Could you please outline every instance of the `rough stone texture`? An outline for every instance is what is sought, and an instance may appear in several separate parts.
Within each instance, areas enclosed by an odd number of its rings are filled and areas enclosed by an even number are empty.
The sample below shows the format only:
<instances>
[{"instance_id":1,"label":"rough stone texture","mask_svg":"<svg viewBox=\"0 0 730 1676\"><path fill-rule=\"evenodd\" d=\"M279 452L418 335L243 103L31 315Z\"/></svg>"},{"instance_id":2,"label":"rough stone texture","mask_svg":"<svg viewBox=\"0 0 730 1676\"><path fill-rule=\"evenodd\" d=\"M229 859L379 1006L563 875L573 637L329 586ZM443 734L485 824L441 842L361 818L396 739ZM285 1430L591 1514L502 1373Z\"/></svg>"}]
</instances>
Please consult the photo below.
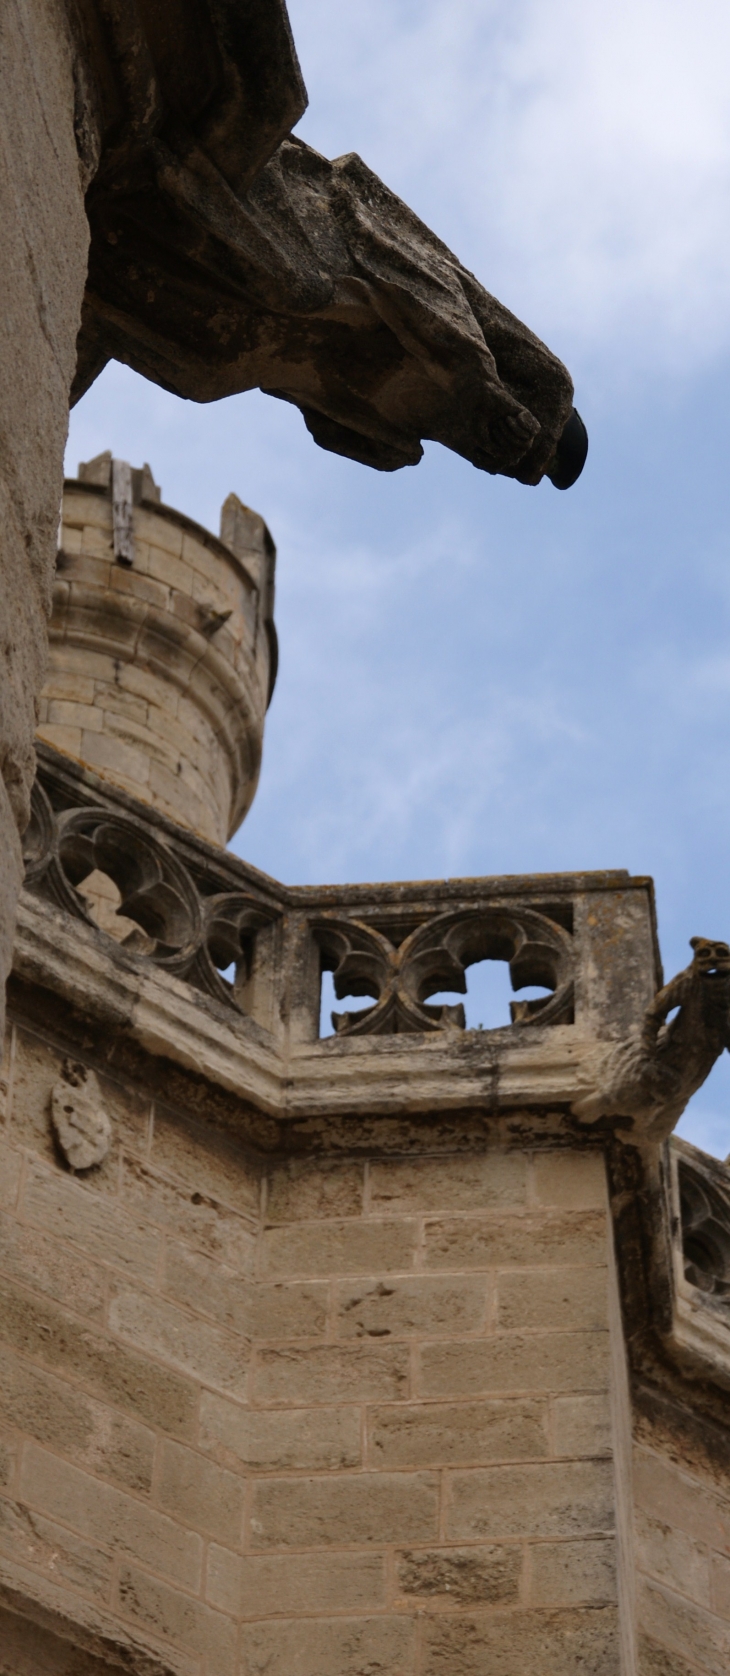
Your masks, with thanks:
<instances>
[{"instance_id":1,"label":"rough stone texture","mask_svg":"<svg viewBox=\"0 0 730 1676\"><path fill-rule=\"evenodd\" d=\"M118 561L114 549L111 455L82 468L84 481L66 483L50 632L50 666L40 701L38 738L97 770L101 776L215 842L224 843L244 817L255 792L261 759L264 716L276 673L272 609L275 548L262 519L237 502L238 515L228 547L188 519L148 498L130 506L134 561ZM96 869L83 887L96 919L120 941L136 930L104 872L104 844L100 843Z\"/></svg>"},{"instance_id":2,"label":"rough stone texture","mask_svg":"<svg viewBox=\"0 0 730 1676\"><path fill-rule=\"evenodd\" d=\"M89 68L98 86L104 150L88 199L92 244L75 391L80 395L112 354L183 396L205 401L257 386L297 405L319 444L383 470L418 463L426 436L452 447L481 468L537 483L546 470L560 482L558 445L571 411L572 385L562 364L493 297L353 153L331 163L290 133L307 104L282 0L256 0L231 29L216 5L168 0L152 14L140 3L126 8L123 31L115 17L103 38L90 36Z\"/></svg>"},{"instance_id":3,"label":"rough stone texture","mask_svg":"<svg viewBox=\"0 0 730 1676\"><path fill-rule=\"evenodd\" d=\"M647 1643L641 1672L647 1676L683 1676L685 1669L707 1676L718 1676L727 1669L730 1653L730 1476L668 1459L658 1436L652 1448L642 1444L635 1452L633 1473L636 1504L636 1547L640 1586L638 1619Z\"/></svg>"},{"instance_id":4,"label":"rough stone texture","mask_svg":"<svg viewBox=\"0 0 730 1676\"><path fill-rule=\"evenodd\" d=\"M539 1667L563 1676L617 1676L611 1427L607 1422L606 1180L599 1160L564 1151L510 1154L487 1147L470 1162L462 1155L257 1161L188 1110L152 1100L133 1075L100 1073L116 1120L114 1173L103 1163L76 1182L46 1141L63 1042L13 1026L4 1137L9 1157L19 1156L18 1197L3 1213L0 1242L3 1331L20 1383L0 1401L9 1447L0 1512L0 1556L62 1589L71 1621L93 1604L166 1661L185 1660L191 1673L292 1672L480 1670L486 1657L505 1676ZM250 1255L245 1274L229 1263L231 1225L238 1224ZM718 1601L726 1581L713 1572Z\"/></svg>"},{"instance_id":5,"label":"rough stone texture","mask_svg":"<svg viewBox=\"0 0 730 1676\"><path fill-rule=\"evenodd\" d=\"M9 1638L16 1676L97 1676L93 1659L140 1676L291 1676L392 1671L408 1676L720 1676L730 1656L730 1457L727 1405L730 1172L680 1142L637 1150L620 1133L585 1128L569 1110L581 1085L642 1012L658 983L648 884L618 875L287 891L120 793L46 753L29 876L44 887L23 900L10 1033L0 1092L0 1599L43 1630ZM234 993L214 987L200 941L179 958L121 945L80 909L64 835L77 833L80 883L88 830L113 821L190 880L192 915L219 899L257 902ZM556 988L546 1004L493 1032L463 1030L455 1008L428 1007L450 959L456 976L485 951L508 961L517 984L545 971ZM112 1127L109 1153L76 1178L54 1132L54 1095L70 1063L83 1087L98 1085ZM375 1006L325 1041L316 1036L321 963L330 960L373 981ZM623 960L630 967L634 1014L615 975ZM64 1667L55 1649L63 1640L84 1663Z\"/></svg>"},{"instance_id":6,"label":"rough stone texture","mask_svg":"<svg viewBox=\"0 0 730 1676\"><path fill-rule=\"evenodd\" d=\"M692 1094L703 1084L723 1049L730 1046L730 944L695 936L690 941L694 953L692 963L658 992L646 1011L641 1025L611 1051L599 1075L597 1088L573 1104L576 1115L589 1123L605 1115L618 1117L652 1139L663 1139L672 1132Z\"/></svg>"},{"instance_id":7,"label":"rough stone texture","mask_svg":"<svg viewBox=\"0 0 730 1676\"><path fill-rule=\"evenodd\" d=\"M3 228L0 273L3 306L0 324L0 573L4 603L0 663L0 994L10 967L16 902L21 876L19 834L27 823L34 768L33 743L37 698L43 676L69 395L76 359L76 343L87 264L88 234L83 197L88 174L79 160L74 125L81 115L80 88L74 89L74 50L62 0L42 0L30 7L19 0L7 0L0 25L0 220Z\"/></svg>"}]
</instances>

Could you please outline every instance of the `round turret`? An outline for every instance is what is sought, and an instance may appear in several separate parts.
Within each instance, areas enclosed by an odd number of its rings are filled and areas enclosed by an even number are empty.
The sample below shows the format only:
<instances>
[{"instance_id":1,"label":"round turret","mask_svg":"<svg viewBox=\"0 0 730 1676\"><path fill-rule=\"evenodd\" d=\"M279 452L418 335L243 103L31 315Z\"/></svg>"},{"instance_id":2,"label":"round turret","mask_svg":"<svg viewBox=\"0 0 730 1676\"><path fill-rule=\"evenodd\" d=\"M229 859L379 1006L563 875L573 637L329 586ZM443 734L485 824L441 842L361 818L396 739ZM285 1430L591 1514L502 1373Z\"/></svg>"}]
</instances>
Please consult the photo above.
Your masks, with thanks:
<instances>
[{"instance_id":1,"label":"round turret","mask_svg":"<svg viewBox=\"0 0 730 1676\"><path fill-rule=\"evenodd\" d=\"M79 467L79 478L65 482L51 625L49 670L41 701L38 737L208 840L223 844L238 827L253 800L260 767L264 721L276 671L276 638L273 621L275 547L264 521L231 494L222 507L220 539L165 504L147 465L137 471L107 453Z\"/></svg>"}]
</instances>

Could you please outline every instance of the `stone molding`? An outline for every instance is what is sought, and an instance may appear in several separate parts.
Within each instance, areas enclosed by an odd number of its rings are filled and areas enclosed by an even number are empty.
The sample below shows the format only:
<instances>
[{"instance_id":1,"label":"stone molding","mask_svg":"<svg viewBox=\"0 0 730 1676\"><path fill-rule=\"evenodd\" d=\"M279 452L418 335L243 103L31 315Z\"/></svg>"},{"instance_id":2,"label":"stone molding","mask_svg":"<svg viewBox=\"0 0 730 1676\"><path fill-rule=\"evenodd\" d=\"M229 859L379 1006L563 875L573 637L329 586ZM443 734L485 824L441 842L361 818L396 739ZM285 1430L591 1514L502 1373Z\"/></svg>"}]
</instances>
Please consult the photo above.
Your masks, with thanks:
<instances>
[{"instance_id":1,"label":"stone molding","mask_svg":"<svg viewBox=\"0 0 730 1676\"><path fill-rule=\"evenodd\" d=\"M266 1112L282 1117L473 1110L494 1113L518 1106L552 1112L552 1124L570 1123L569 1105L591 1081L598 1055L630 1028L657 989L658 971L651 882L615 873L462 880L379 886L286 888L139 804L42 746L35 818L27 843L28 883L22 899L15 968L19 976L63 995L91 1017L108 1019L150 1051L196 1071ZM428 995L446 984L463 993L469 962L489 956L509 960L514 982L556 985L542 1003L514 1003L512 1021L497 1029L466 1030L459 1006L428 1005ZM123 941L101 930L79 888L92 873L116 873ZM333 969L339 993L371 993L376 1005L341 1016L335 1035L319 1038L321 968ZM220 975L223 962L236 967L232 983Z\"/></svg>"}]
</instances>

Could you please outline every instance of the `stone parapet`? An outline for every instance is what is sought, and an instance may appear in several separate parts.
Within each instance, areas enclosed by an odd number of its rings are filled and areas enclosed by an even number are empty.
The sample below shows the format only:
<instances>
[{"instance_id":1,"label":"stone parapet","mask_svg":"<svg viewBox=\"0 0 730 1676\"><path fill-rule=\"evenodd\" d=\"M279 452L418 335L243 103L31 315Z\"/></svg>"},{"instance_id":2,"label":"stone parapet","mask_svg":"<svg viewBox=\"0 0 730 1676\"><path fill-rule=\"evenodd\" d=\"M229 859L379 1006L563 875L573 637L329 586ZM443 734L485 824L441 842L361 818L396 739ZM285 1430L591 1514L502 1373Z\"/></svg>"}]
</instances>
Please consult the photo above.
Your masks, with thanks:
<instances>
[{"instance_id":1,"label":"stone parapet","mask_svg":"<svg viewBox=\"0 0 730 1676\"><path fill-rule=\"evenodd\" d=\"M69 1645L91 1676L122 1668L142 1676L398 1676L525 1676L723 1676L730 1656L730 1170L677 1140L657 1139L656 1065L672 1110L685 1086L651 1045L694 1034L715 1052L706 1008L725 1006L727 946L699 939L689 971L662 990L650 881L617 872L389 884L286 888L46 745L41 747L11 988L0 1160L0 1669L68 1676ZM474 962L507 962L516 991L510 1020L495 1029L468 1029L460 1003ZM321 985L330 970L341 1007L320 1019ZM611 1105L613 1087L633 1089L636 1117ZM679 1030L657 1022L677 1004Z\"/></svg>"},{"instance_id":2,"label":"stone parapet","mask_svg":"<svg viewBox=\"0 0 730 1676\"><path fill-rule=\"evenodd\" d=\"M50 634L50 667L41 699L38 737L209 840L223 844L241 822L254 796L260 766L264 719L276 671L276 643L273 622L273 576L275 549L263 520L231 496L223 508L222 525L228 539L221 541L181 514L162 505L148 467L138 473L105 455L81 469L81 479L66 482Z\"/></svg>"},{"instance_id":3,"label":"stone parapet","mask_svg":"<svg viewBox=\"0 0 730 1676\"><path fill-rule=\"evenodd\" d=\"M533 1113L528 1123L555 1132L565 1127L565 1110L592 1088L602 1058L645 1010L660 982L651 881L609 872L316 888L283 886L232 855L222 853L42 746L33 822L26 839L27 877L15 969L44 960L47 982L66 994L77 987L80 1006L101 1017L114 997L128 1029L154 1039L158 1053L203 1071L285 1123L413 1115L450 1110L495 1115L522 1107ZM468 990L469 967L485 957L508 962L517 997L502 1028L467 1031L458 995ZM319 1021L322 973L330 969L339 995L362 995L362 1004ZM60 953L57 910L76 927ZM518 995L522 986L544 985L544 997L525 1002ZM429 995L451 988L454 1003L430 1004Z\"/></svg>"}]
</instances>

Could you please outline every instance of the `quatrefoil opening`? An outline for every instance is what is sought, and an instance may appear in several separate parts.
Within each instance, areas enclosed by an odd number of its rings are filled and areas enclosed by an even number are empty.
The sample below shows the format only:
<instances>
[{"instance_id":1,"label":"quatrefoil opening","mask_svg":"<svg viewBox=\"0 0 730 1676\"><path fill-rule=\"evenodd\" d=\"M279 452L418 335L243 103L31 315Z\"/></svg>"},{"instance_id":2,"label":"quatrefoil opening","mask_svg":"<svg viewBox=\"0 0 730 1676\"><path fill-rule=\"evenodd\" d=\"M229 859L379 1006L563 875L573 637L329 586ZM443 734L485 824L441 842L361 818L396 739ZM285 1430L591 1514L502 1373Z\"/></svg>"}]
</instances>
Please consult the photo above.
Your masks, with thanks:
<instances>
[{"instance_id":1,"label":"quatrefoil opening","mask_svg":"<svg viewBox=\"0 0 730 1676\"><path fill-rule=\"evenodd\" d=\"M514 990L538 984L552 991L547 997L511 1003L512 1024L572 1022L572 942L567 931L538 911L483 908L444 913L421 924L400 939L367 922L324 915L312 928L320 949L322 969L332 971L336 996L369 997L372 1004L356 1011L331 1014L333 1027L338 1036L409 1034L466 1028L462 1004L429 1004L429 997L444 991L467 993L467 967L487 958L507 961Z\"/></svg>"},{"instance_id":2,"label":"quatrefoil opening","mask_svg":"<svg viewBox=\"0 0 730 1676\"><path fill-rule=\"evenodd\" d=\"M132 954L146 956L156 964L225 1003L241 1008L240 998L250 973L254 934L272 919L272 912L242 891L202 895L192 875L164 841L134 816L86 806L56 813L42 787L37 782L33 793L33 817L25 841L26 885L92 926ZM232 984L221 974L232 966L236 975Z\"/></svg>"}]
</instances>

